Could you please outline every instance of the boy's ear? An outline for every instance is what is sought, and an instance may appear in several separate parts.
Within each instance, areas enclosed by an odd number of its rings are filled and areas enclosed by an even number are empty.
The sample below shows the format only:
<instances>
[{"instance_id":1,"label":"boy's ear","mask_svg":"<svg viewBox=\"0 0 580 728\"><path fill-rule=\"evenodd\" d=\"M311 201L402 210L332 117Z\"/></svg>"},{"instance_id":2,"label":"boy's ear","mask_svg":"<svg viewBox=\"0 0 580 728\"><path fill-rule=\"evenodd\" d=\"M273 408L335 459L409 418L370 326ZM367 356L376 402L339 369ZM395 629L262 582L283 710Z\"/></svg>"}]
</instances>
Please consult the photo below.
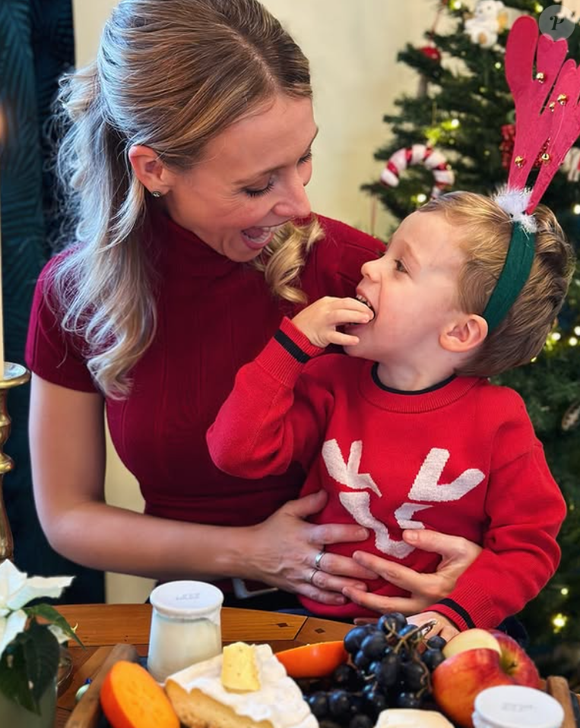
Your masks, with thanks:
<instances>
[{"instance_id":1,"label":"boy's ear","mask_svg":"<svg viewBox=\"0 0 580 728\"><path fill-rule=\"evenodd\" d=\"M171 174L160 159L157 153L149 147L141 145L134 145L129 148L128 157L135 174L137 178L150 193L159 192L163 195L167 192L170 186L170 180Z\"/></svg>"},{"instance_id":2,"label":"boy's ear","mask_svg":"<svg viewBox=\"0 0 580 728\"><path fill-rule=\"evenodd\" d=\"M442 348L449 352L462 353L470 351L482 343L485 339L488 333L488 324L484 318L475 314L465 314L459 319L455 321L445 330L441 333L439 341Z\"/></svg>"}]
</instances>

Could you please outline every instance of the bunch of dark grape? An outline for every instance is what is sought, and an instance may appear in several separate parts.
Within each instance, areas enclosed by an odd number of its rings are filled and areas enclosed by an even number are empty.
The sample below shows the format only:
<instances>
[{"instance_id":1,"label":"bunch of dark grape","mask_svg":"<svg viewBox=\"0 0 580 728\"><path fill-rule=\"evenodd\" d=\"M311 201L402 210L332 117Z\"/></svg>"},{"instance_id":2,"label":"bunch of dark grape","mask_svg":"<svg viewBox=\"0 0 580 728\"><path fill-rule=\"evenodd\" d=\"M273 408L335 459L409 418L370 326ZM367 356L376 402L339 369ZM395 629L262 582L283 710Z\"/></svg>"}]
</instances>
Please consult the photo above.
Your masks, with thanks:
<instances>
[{"instance_id":1,"label":"bunch of dark grape","mask_svg":"<svg viewBox=\"0 0 580 728\"><path fill-rule=\"evenodd\" d=\"M329 678L300 684L313 713L320 723L320 728L373 728L380 713L387 708L434 708L431 696L431 673L444 659L442 650L446 642L441 636L425 637L429 626L417 627L408 623L405 617L398 613L390 613L382 616L376 624L356 626L348 632L344 640L344 646L350 657L349 662L339 666Z\"/></svg>"}]
</instances>

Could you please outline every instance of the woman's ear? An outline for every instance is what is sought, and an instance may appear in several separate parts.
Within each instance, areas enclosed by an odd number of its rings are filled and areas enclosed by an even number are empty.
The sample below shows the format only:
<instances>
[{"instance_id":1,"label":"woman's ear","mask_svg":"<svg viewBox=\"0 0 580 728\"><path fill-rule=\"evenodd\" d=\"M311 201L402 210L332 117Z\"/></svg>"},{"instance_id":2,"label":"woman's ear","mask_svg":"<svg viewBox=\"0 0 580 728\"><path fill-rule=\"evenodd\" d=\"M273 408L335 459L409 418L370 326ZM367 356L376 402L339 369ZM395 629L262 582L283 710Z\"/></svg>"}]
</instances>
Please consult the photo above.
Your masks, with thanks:
<instances>
[{"instance_id":1,"label":"woman's ear","mask_svg":"<svg viewBox=\"0 0 580 728\"><path fill-rule=\"evenodd\" d=\"M141 145L134 145L129 148L128 157L131 165L137 178L146 189L152 194L160 193L154 196L160 196L165 194L169 188L169 172L155 151L149 147Z\"/></svg>"},{"instance_id":2,"label":"woman's ear","mask_svg":"<svg viewBox=\"0 0 580 728\"><path fill-rule=\"evenodd\" d=\"M439 341L441 347L447 351L458 353L464 353L472 350L483 342L487 336L488 332L488 324L484 318L475 314L464 314L459 320L455 320L440 336Z\"/></svg>"}]
</instances>

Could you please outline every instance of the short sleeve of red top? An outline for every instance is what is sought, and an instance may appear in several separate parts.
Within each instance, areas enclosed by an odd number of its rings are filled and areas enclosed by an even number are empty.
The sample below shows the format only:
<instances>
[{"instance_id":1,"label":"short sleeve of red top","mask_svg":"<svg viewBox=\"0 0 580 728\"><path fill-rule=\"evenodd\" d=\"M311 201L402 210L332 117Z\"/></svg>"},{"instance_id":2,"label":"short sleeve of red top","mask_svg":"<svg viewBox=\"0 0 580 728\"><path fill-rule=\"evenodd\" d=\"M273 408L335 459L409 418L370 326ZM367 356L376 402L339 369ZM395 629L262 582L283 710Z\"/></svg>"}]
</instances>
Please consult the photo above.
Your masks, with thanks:
<instances>
[{"instance_id":1,"label":"short sleeve of red top","mask_svg":"<svg viewBox=\"0 0 580 728\"><path fill-rule=\"evenodd\" d=\"M48 262L41 273L37 282L34 294L25 353L26 365L37 375L50 382L72 389L89 392L97 392L92 376L87 368L83 350L83 343L81 339L63 331L60 323L61 317L58 313L58 306L51 291L51 280L53 271L65 254L61 254Z\"/></svg>"},{"instance_id":2,"label":"short sleeve of red top","mask_svg":"<svg viewBox=\"0 0 580 728\"><path fill-rule=\"evenodd\" d=\"M148 514L180 520L221 525L248 525L261 522L282 504L297 496L305 475L297 465L283 475L252 481L222 474L212 463L204 436L233 385L235 375L241 366L256 357L277 329L284 315L293 315L295 307L272 296L261 272L227 259L159 212L152 212L149 222L152 242L157 255L158 290L156 296L158 324L154 341L130 373L133 384L129 397L123 400L106 399L106 413L112 441L122 461L138 480ZM84 392L98 391L86 366L82 340L61 331L59 312L51 293L51 272L62 258L62 253L47 264L39 279L34 298L26 350L26 362L31 371L49 382ZM319 216L325 236L313 246L300 277L300 285L311 302L324 295L352 296L364 261L374 258L383 246L380 241L339 222Z\"/></svg>"}]
</instances>

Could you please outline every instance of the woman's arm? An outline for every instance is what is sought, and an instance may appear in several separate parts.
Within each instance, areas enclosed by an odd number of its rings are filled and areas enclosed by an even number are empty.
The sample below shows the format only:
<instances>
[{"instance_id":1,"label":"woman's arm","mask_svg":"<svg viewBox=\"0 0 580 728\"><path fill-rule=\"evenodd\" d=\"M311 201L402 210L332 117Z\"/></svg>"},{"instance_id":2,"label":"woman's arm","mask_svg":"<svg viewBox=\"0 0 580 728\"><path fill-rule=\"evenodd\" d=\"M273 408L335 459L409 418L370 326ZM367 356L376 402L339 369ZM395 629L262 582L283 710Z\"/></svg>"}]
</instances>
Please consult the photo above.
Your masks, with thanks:
<instances>
[{"instance_id":1,"label":"woman's arm","mask_svg":"<svg viewBox=\"0 0 580 728\"><path fill-rule=\"evenodd\" d=\"M357 580L375 576L351 560L342 562L339 572L323 590L308 583L316 555L325 544L347 540L364 540L368 535L360 527L347 525L317 526L303 520L323 507L326 496L321 493L288 503L261 524L245 528L209 526L162 519L107 505L104 498L105 447L103 400L100 395L68 389L44 380L33 374L30 413L30 442L35 498L40 521L50 543L60 554L88 567L161 579L238 577L258 580L326 602L336 603L343 588L357 584Z\"/></svg>"}]
</instances>

